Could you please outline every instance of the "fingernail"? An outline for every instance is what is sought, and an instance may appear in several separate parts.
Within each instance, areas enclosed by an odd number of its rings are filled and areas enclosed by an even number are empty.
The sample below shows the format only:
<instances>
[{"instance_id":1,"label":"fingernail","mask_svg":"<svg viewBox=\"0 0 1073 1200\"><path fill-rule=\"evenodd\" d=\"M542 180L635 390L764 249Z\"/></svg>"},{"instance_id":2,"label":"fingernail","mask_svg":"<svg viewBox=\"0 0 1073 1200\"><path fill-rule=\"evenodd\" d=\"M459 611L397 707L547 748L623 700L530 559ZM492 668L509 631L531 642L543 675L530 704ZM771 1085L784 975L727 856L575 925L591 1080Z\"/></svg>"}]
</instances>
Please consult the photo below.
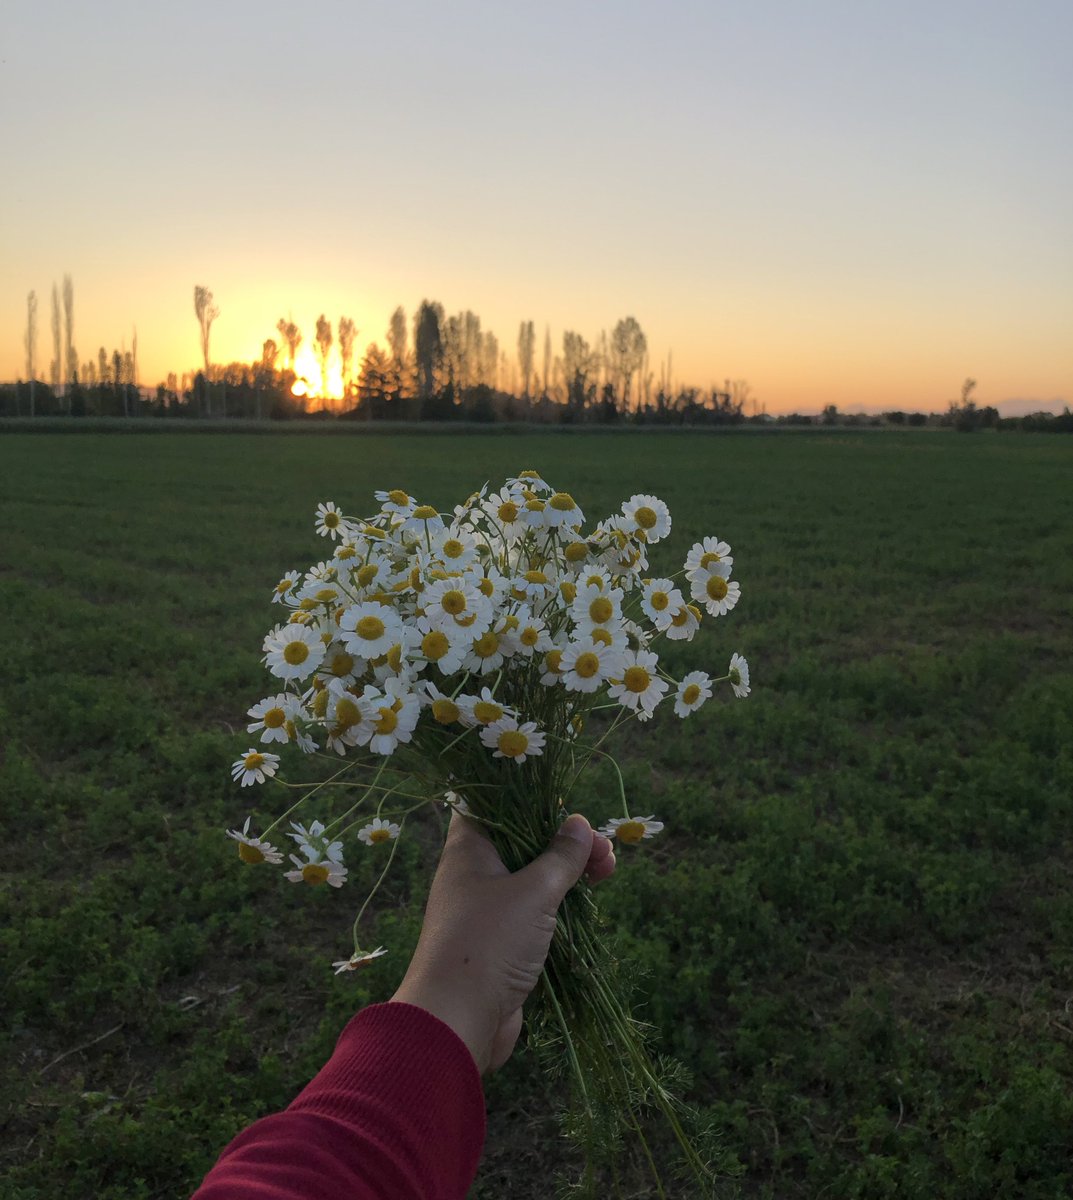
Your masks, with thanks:
<instances>
[{"instance_id":1,"label":"fingernail","mask_svg":"<svg viewBox=\"0 0 1073 1200\"><path fill-rule=\"evenodd\" d=\"M558 833L580 843L591 843L592 831L586 818L580 814L571 814L561 826Z\"/></svg>"}]
</instances>

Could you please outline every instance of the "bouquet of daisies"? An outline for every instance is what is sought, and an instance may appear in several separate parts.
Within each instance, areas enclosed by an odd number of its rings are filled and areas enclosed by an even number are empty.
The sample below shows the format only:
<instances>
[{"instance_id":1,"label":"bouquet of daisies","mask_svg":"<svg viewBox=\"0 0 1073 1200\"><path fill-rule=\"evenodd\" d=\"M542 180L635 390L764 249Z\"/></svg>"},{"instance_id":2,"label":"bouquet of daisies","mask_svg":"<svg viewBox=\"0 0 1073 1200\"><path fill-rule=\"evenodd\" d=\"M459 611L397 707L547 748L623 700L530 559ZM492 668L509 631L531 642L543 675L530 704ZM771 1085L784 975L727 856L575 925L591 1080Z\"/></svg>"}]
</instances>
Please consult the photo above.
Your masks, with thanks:
<instances>
[{"instance_id":1,"label":"bouquet of daisies","mask_svg":"<svg viewBox=\"0 0 1073 1200\"><path fill-rule=\"evenodd\" d=\"M749 694L749 665L736 653L720 678L695 669L676 681L659 663L658 641L691 641L705 616L720 617L741 597L728 544L712 536L694 545L674 578L648 578L648 549L671 533L671 513L656 496L636 495L585 533L585 515L571 494L556 491L533 471L524 471L493 493L486 485L447 516L400 490L376 492L377 511L366 517L347 517L332 502L318 505L315 531L332 544L332 556L280 580L271 596L286 617L264 637L264 660L279 689L250 708L247 731L258 739L232 766L233 778L243 786L279 780L277 743L335 763L331 776L314 785L292 785L302 794L258 836L246 825L230 832L243 862L282 864L286 881L340 888L347 882L346 856L387 846L383 871L356 915L352 954L333 963L337 973L355 970L386 951L363 949L358 934L362 914L388 870L407 821L422 806L444 802L481 824L509 869L518 869L542 852L565 816L565 804L587 763L597 755L615 768L621 808L600 831L620 843L635 844L659 834L663 823L631 811L617 766L601 745L624 723L649 720L662 703L682 719L697 711L723 683L739 698ZM682 1128L682 1107L670 1089L675 1070L647 1053L643 1027L630 1015L590 890L581 883L566 897L542 981L528 1012L531 1039L553 1050L550 1060L570 1070L574 1102L569 1127L586 1149L585 1184L594 1187L597 1167L628 1135L648 1153L637 1114L654 1106L668 1118L695 1177L706 1178L709 1166ZM287 855L266 839L287 820L295 851Z\"/></svg>"}]
</instances>

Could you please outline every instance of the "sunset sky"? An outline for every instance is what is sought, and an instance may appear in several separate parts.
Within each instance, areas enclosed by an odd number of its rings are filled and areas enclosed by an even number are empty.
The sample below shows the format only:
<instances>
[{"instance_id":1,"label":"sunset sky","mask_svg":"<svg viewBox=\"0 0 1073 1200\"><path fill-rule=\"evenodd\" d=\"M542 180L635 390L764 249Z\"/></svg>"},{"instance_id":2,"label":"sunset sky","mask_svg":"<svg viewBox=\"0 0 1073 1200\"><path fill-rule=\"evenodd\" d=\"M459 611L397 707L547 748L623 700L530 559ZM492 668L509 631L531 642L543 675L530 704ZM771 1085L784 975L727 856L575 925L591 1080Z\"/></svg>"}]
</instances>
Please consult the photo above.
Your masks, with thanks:
<instances>
[{"instance_id":1,"label":"sunset sky","mask_svg":"<svg viewBox=\"0 0 1073 1200\"><path fill-rule=\"evenodd\" d=\"M200 365L193 285L210 286L222 312L212 331L212 361L253 360L281 316L291 314L310 342L317 314L352 316L360 330L356 353L383 337L393 308L439 299L449 313L470 307L513 356L520 320L536 322L538 362L548 324L558 353L565 328L591 339L633 314L647 334L653 372L672 350L674 380L704 386L744 377L770 412L865 407L943 409L967 375L978 379L977 401L1015 411L1073 402L1073 5L1067 0L910 0L594 3L280 3L275 0L25 2L5 5L0 47L3 185L0 189L0 381L25 375L26 293L38 292L37 377L48 379L51 286L71 274L75 293L75 343L82 361L137 337L142 384Z\"/></svg>"}]
</instances>

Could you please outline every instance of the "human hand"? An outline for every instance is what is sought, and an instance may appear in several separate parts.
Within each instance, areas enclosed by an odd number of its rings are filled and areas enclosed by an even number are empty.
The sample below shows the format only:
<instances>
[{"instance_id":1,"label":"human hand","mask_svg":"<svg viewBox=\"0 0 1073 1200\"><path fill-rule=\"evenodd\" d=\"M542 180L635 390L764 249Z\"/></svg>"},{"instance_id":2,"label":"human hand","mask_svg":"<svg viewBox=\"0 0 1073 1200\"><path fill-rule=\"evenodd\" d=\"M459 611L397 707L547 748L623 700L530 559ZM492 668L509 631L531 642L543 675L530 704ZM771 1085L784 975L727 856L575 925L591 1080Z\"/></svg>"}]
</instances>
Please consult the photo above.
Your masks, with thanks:
<instances>
[{"instance_id":1,"label":"human hand","mask_svg":"<svg viewBox=\"0 0 1073 1200\"><path fill-rule=\"evenodd\" d=\"M455 813L431 888L419 942L403 982L391 1000L421 1006L448 1024L468 1046L481 1073L501 1067L510 1056L522 1028L522 1005L539 980L556 925L556 913L563 898L584 873L592 884L610 876L616 867L611 842L591 829L587 820L577 813L567 818L543 855L512 875L476 822Z\"/></svg>"}]
</instances>

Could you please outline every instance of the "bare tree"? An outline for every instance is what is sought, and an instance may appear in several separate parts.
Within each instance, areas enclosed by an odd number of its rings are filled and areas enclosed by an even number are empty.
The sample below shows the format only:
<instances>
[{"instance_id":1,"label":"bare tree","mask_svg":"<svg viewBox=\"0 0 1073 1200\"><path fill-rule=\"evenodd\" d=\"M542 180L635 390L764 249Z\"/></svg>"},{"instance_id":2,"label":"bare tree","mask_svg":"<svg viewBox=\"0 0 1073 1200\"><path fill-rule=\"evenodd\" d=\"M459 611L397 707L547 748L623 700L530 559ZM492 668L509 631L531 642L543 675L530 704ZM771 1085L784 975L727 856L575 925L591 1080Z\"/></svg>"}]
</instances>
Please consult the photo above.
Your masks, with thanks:
<instances>
[{"instance_id":1,"label":"bare tree","mask_svg":"<svg viewBox=\"0 0 1073 1200\"><path fill-rule=\"evenodd\" d=\"M631 316L619 321L613 330L610 347L610 356L612 369L621 386L622 410L625 414L629 410L630 390L632 378L642 365L647 347L647 341L636 319Z\"/></svg>"},{"instance_id":2,"label":"bare tree","mask_svg":"<svg viewBox=\"0 0 1073 1200\"><path fill-rule=\"evenodd\" d=\"M551 372L553 361L553 357L552 342L550 332L550 326L546 325L546 330L543 359L543 378L542 395L547 398L549 385L549 377Z\"/></svg>"},{"instance_id":3,"label":"bare tree","mask_svg":"<svg viewBox=\"0 0 1073 1200\"><path fill-rule=\"evenodd\" d=\"M342 368L342 377L344 397L348 394L348 387L352 369L354 344L358 331L352 319L348 317L340 317L338 324L338 335Z\"/></svg>"},{"instance_id":4,"label":"bare tree","mask_svg":"<svg viewBox=\"0 0 1073 1200\"><path fill-rule=\"evenodd\" d=\"M35 393L37 322L37 300L35 291L30 290L27 299L27 326L25 340L27 377L29 381L30 397L30 414L32 418L35 414Z\"/></svg>"},{"instance_id":5,"label":"bare tree","mask_svg":"<svg viewBox=\"0 0 1073 1200\"><path fill-rule=\"evenodd\" d=\"M321 392L322 400L327 402L328 377L327 362L332 345L333 339L331 324L322 313L316 321L316 333L315 337L318 353L321 363Z\"/></svg>"},{"instance_id":6,"label":"bare tree","mask_svg":"<svg viewBox=\"0 0 1073 1200\"><path fill-rule=\"evenodd\" d=\"M292 372L296 367L296 356L297 350L303 339L301 332L298 326L288 317L285 321L282 317L277 324L277 330L287 345L289 358L288 364Z\"/></svg>"},{"instance_id":7,"label":"bare tree","mask_svg":"<svg viewBox=\"0 0 1073 1200\"><path fill-rule=\"evenodd\" d=\"M53 346L53 357L50 364L50 382L55 392L60 393L62 381L62 364L61 323L59 293L57 286L53 283L51 301L51 327Z\"/></svg>"},{"instance_id":8,"label":"bare tree","mask_svg":"<svg viewBox=\"0 0 1073 1200\"><path fill-rule=\"evenodd\" d=\"M136 389L138 386L138 362L137 357L138 343L137 328L133 326L132 343L132 382Z\"/></svg>"},{"instance_id":9,"label":"bare tree","mask_svg":"<svg viewBox=\"0 0 1073 1200\"><path fill-rule=\"evenodd\" d=\"M109 369L107 353L105 347L101 346L98 353L98 377L100 385L106 385L109 380Z\"/></svg>"},{"instance_id":10,"label":"bare tree","mask_svg":"<svg viewBox=\"0 0 1073 1200\"><path fill-rule=\"evenodd\" d=\"M527 400L529 396L529 389L533 366L535 339L533 321L523 321L520 325L518 339L518 358L523 384L523 395Z\"/></svg>"},{"instance_id":11,"label":"bare tree","mask_svg":"<svg viewBox=\"0 0 1073 1200\"><path fill-rule=\"evenodd\" d=\"M212 324L220 314L219 308L213 304L213 293L208 289L202 286L195 286L194 293L195 313L199 323L201 343L203 355L206 384L210 374L209 342Z\"/></svg>"},{"instance_id":12,"label":"bare tree","mask_svg":"<svg viewBox=\"0 0 1073 1200\"><path fill-rule=\"evenodd\" d=\"M73 342L74 308L73 291L73 283L70 275L64 275L63 284L65 368L64 379L67 385L73 384L77 378L78 359Z\"/></svg>"}]
</instances>

